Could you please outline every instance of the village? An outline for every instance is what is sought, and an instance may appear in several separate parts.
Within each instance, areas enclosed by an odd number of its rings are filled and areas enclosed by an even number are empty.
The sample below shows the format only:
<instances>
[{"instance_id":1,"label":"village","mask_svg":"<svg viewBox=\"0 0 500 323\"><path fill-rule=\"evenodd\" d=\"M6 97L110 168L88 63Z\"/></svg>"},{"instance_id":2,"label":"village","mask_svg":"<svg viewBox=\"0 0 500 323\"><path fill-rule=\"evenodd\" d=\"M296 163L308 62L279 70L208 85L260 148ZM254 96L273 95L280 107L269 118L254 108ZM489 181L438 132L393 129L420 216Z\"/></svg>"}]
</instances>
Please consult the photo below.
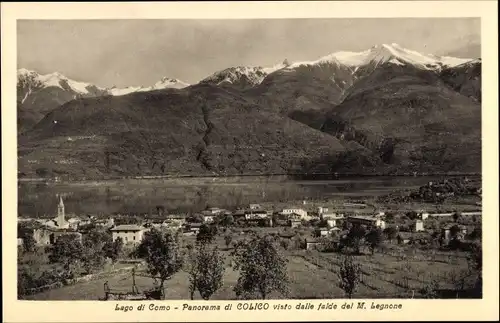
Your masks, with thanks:
<instances>
[{"instance_id":1,"label":"village","mask_svg":"<svg viewBox=\"0 0 500 323\"><path fill-rule=\"evenodd\" d=\"M306 249L321 247L322 240L317 238L335 236L350 226L361 225L368 229L378 228L384 232L398 232L394 235L398 243L425 242L437 237L443 244L448 244L451 238L462 240L478 227L473 223L480 223L481 211L434 213L419 210L406 214L394 215L395 211L383 211L371 212L362 210L366 205L362 203L344 203L345 208L354 208L358 211L338 213L323 205L311 211L306 206L285 208L278 211L268 210L257 204L251 204L246 207L232 211L213 207L193 215L177 214L166 214L164 207L157 207L157 214L150 215L144 214L140 220L121 215L105 218L97 218L93 216L82 217L74 216L66 218L64 202L61 196L58 203L57 216L51 219L42 219L20 218L19 221L25 229L29 229L37 245L53 245L60 236L69 235L80 240L90 227L109 230L114 241L120 237L125 244L139 244L147 231L153 228L174 232L180 232L186 236L196 236L203 225L208 226L223 225L244 228L261 227L308 228L310 235L304 239ZM23 237L18 237L18 245L23 246ZM431 228L425 225L432 221ZM458 218L462 219L461 223L457 222ZM437 228L440 234L435 234ZM402 217L407 221L400 221Z\"/></svg>"},{"instance_id":2,"label":"village","mask_svg":"<svg viewBox=\"0 0 500 323\"><path fill-rule=\"evenodd\" d=\"M150 231L170 234L180 240L185 252L190 245L215 243L226 256L232 257L231 252L255 236L272 237L288 262L287 270L300 286L310 270L323 271L323 275L339 274L333 268L340 265L337 258L347 254L352 255L366 271L361 286L368 287L363 297L376 292L379 296L381 291L376 285L390 284L395 297L415 297L415 290L409 287L409 278L400 278L411 272L423 287L416 290L422 293L428 284L460 275L470 276L470 254L477 253L475 247L481 240L481 207L476 204L475 210L432 212L421 209L410 210L376 206L361 200L349 200L328 204L313 203L309 201L298 201L277 209L268 203L255 203L231 210L211 206L202 211L188 214L170 214L164 206L158 205L146 214L115 214L108 216L77 215L66 210L64 198L59 195L56 215L39 218L18 217L18 242L21 297L53 299L49 290L61 291L65 300L67 285L83 286L81 281L95 280L103 285L102 276L114 280L114 285L121 285L119 277L132 275L133 291L137 290L136 282L151 277L140 271L147 263L135 253ZM323 293L335 293L330 287L324 287L319 279L306 296L299 288L296 297L313 296L318 293L317 288L326 288ZM424 266L438 266L443 278L430 277L422 278ZM364 281L371 270L378 267L382 272L381 276L373 276L370 283ZM142 282L142 289L148 290L154 281ZM84 299L95 299L95 295L84 295ZM106 279L105 294L109 294L109 285ZM459 283L447 282L447 287ZM179 286L186 286L184 282L178 281ZM390 273L395 278L385 278ZM385 286L383 291L392 290ZM223 295L222 299L233 296Z\"/></svg>"}]
</instances>

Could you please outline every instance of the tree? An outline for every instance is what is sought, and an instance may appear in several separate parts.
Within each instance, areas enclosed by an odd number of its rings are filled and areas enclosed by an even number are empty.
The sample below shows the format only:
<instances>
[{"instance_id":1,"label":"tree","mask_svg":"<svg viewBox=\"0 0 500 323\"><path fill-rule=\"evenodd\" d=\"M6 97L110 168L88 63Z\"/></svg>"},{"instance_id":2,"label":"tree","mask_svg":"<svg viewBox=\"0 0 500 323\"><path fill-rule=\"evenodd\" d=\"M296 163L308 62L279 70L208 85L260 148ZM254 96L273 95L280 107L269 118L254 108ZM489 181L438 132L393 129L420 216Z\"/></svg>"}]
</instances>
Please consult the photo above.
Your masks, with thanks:
<instances>
[{"instance_id":1,"label":"tree","mask_svg":"<svg viewBox=\"0 0 500 323\"><path fill-rule=\"evenodd\" d=\"M325 219L321 219L317 224L318 227L328 227L328 221Z\"/></svg>"},{"instance_id":2,"label":"tree","mask_svg":"<svg viewBox=\"0 0 500 323\"><path fill-rule=\"evenodd\" d=\"M203 223L204 221L204 217L200 214L196 214L186 218L187 222L194 223Z\"/></svg>"},{"instance_id":3,"label":"tree","mask_svg":"<svg viewBox=\"0 0 500 323\"><path fill-rule=\"evenodd\" d=\"M470 254L468 258L469 266L473 272L476 271L476 281L473 290L477 297L482 297L482 258L482 246L480 242L478 243L474 243L471 249Z\"/></svg>"},{"instance_id":4,"label":"tree","mask_svg":"<svg viewBox=\"0 0 500 323\"><path fill-rule=\"evenodd\" d=\"M116 262L121 255L123 254L123 250L124 244L122 237L118 237L115 241L106 244L104 248L105 250L105 256L110 259L114 262Z\"/></svg>"},{"instance_id":5,"label":"tree","mask_svg":"<svg viewBox=\"0 0 500 323\"><path fill-rule=\"evenodd\" d=\"M452 240L457 238L458 234L460 231L460 229L458 225L452 225L454 226L450 227L450 236Z\"/></svg>"},{"instance_id":6,"label":"tree","mask_svg":"<svg viewBox=\"0 0 500 323\"><path fill-rule=\"evenodd\" d=\"M240 274L234 289L237 296L246 299L257 293L264 300L271 292L276 291L284 295L288 295L289 289L288 290L289 280L286 266L287 262L286 258L282 255L274 240L268 236L263 237L253 236L250 241L240 241L236 246L232 254L235 262L234 269L239 270Z\"/></svg>"},{"instance_id":7,"label":"tree","mask_svg":"<svg viewBox=\"0 0 500 323\"><path fill-rule=\"evenodd\" d=\"M352 298L352 296L355 291L360 280L361 272L361 266L355 263L352 256L344 256L341 262L340 269L339 274L338 272L340 283L339 281L339 286L345 293L348 298Z\"/></svg>"},{"instance_id":8,"label":"tree","mask_svg":"<svg viewBox=\"0 0 500 323\"><path fill-rule=\"evenodd\" d=\"M388 228L384 229L384 233L387 239L392 243L392 240L396 239L398 232L398 230L394 227L390 226L392 227L386 227Z\"/></svg>"},{"instance_id":9,"label":"tree","mask_svg":"<svg viewBox=\"0 0 500 323\"><path fill-rule=\"evenodd\" d=\"M363 240L366 234L366 230L363 226L355 225L353 226L352 226L347 235L347 246L348 246L353 249L354 253L359 254L360 254L360 249L363 243Z\"/></svg>"},{"instance_id":10,"label":"tree","mask_svg":"<svg viewBox=\"0 0 500 323\"><path fill-rule=\"evenodd\" d=\"M351 222L347 221L343 221L342 224L342 230L350 231L351 230L353 226Z\"/></svg>"},{"instance_id":11,"label":"tree","mask_svg":"<svg viewBox=\"0 0 500 323\"><path fill-rule=\"evenodd\" d=\"M147 270L154 278L159 280L159 288L164 296L164 282L169 279L177 272L181 269L183 260L179 248L178 242L173 234L169 232L164 233L154 229L150 231L145 233L144 237L137 249L137 256L145 260L147 264Z\"/></svg>"},{"instance_id":12,"label":"tree","mask_svg":"<svg viewBox=\"0 0 500 323\"><path fill-rule=\"evenodd\" d=\"M36 244L36 242L32 234L27 234L23 236L23 250L26 252L34 252Z\"/></svg>"},{"instance_id":13,"label":"tree","mask_svg":"<svg viewBox=\"0 0 500 323\"><path fill-rule=\"evenodd\" d=\"M284 250L288 250L288 249L290 245L290 241L287 239L280 239L280 245Z\"/></svg>"},{"instance_id":14,"label":"tree","mask_svg":"<svg viewBox=\"0 0 500 323\"><path fill-rule=\"evenodd\" d=\"M72 266L76 264L82 258L83 254L83 247L80 241L73 235L67 235L59 236L54 245L50 248L49 255L49 261L52 263L59 263L63 265L65 272L71 275L73 271Z\"/></svg>"},{"instance_id":15,"label":"tree","mask_svg":"<svg viewBox=\"0 0 500 323\"><path fill-rule=\"evenodd\" d=\"M232 240L233 239L231 234L227 234L227 236L226 234L224 238L225 242L226 248L229 248L230 244L231 244Z\"/></svg>"},{"instance_id":16,"label":"tree","mask_svg":"<svg viewBox=\"0 0 500 323\"><path fill-rule=\"evenodd\" d=\"M421 291L421 292L426 299L434 299L439 297L438 292L440 288L439 279L436 277L432 275L431 274L428 280L427 279L424 286Z\"/></svg>"},{"instance_id":17,"label":"tree","mask_svg":"<svg viewBox=\"0 0 500 323\"><path fill-rule=\"evenodd\" d=\"M194 245L188 245L187 248L187 260L186 264L187 268L186 272L189 274L189 285L190 299L192 300L194 299L194 295L197 289L198 274L199 272L198 260L197 253L193 246Z\"/></svg>"},{"instance_id":18,"label":"tree","mask_svg":"<svg viewBox=\"0 0 500 323\"><path fill-rule=\"evenodd\" d=\"M471 248L470 255L469 253L468 259L469 267L473 270L480 272L482 271L482 248L481 243L474 243Z\"/></svg>"},{"instance_id":19,"label":"tree","mask_svg":"<svg viewBox=\"0 0 500 323\"><path fill-rule=\"evenodd\" d=\"M199 242L206 243L210 243L214 240L217 233L217 227L213 225L210 225L204 224L200 226L200 229L197 235L196 240Z\"/></svg>"},{"instance_id":20,"label":"tree","mask_svg":"<svg viewBox=\"0 0 500 323\"><path fill-rule=\"evenodd\" d=\"M385 220L388 221L393 221L394 219L394 213L390 212L386 212L385 216Z\"/></svg>"},{"instance_id":21,"label":"tree","mask_svg":"<svg viewBox=\"0 0 500 323\"><path fill-rule=\"evenodd\" d=\"M406 213L406 215L410 220L414 220L418 218L418 213L414 211L410 211Z\"/></svg>"},{"instance_id":22,"label":"tree","mask_svg":"<svg viewBox=\"0 0 500 323\"><path fill-rule=\"evenodd\" d=\"M163 215L165 212L165 207L162 205L156 205L156 208L158 216L161 216L159 217L163 216Z\"/></svg>"},{"instance_id":23,"label":"tree","mask_svg":"<svg viewBox=\"0 0 500 323\"><path fill-rule=\"evenodd\" d=\"M100 269L104 266L106 255L107 257L107 251L112 244L112 236L108 233L104 231L100 230L93 230L83 237L83 251L82 258L85 268L87 272L92 272L93 270Z\"/></svg>"},{"instance_id":24,"label":"tree","mask_svg":"<svg viewBox=\"0 0 500 323\"><path fill-rule=\"evenodd\" d=\"M472 232L469 234L469 238L473 240L481 240L482 236L482 232L481 228L477 227L475 228L474 228Z\"/></svg>"},{"instance_id":25,"label":"tree","mask_svg":"<svg viewBox=\"0 0 500 323\"><path fill-rule=\"evenodd\" d=\"M229 214L230 215L226 215L223 217L222 224L227 227L228 226L230 226L234 224L234 218L233 216Z\"/></svg>"},{"instance_id":26,"label":"tree","mask_svg":"<svg viewBox=\"0 0 500 323\"><path fill-rule=\"evenodd\" d=\"M382 244L383 240L382 230L379 228L372 228L374 229L370 230L366 236L366 239L369 247L373 256L374 253L376 248L380 246Z\"/></svg>"},{"instance_id":27,"label":"tree","mask_svg":"<svg viewBox=\"0 0 500 323\"><path fill-rule=\"evenodd\" d=\"M189 287L191 299L194 299L194 293L197 289L201 297L205 300L209 300L212 295L219 289L222 287L225 268L224 264L225 260L222 254L218 251L217 247L212 247L198 243L196 248L190 248L189 253L189 262L190 285Z\"/></svg>"}]
</instances>

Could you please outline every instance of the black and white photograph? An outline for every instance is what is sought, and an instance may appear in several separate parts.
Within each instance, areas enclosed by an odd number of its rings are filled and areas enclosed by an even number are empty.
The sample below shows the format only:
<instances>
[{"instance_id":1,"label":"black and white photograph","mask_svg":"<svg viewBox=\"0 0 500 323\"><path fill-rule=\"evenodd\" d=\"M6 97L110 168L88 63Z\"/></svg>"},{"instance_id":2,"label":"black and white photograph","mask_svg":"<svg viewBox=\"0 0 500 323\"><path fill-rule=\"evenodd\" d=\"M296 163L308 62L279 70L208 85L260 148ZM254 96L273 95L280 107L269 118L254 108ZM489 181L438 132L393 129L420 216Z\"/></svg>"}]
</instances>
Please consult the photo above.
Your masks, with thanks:
<instances>
[{"instance_id":1,"label":"black and white photograph","mask_svg":"<svg viewBox=\"0 0 500 323\"><path fill-rule=\"evenodd\" d=\"M197 300L468 299L483 298L482 205L482 85L481 18L400 18L177 19L17 19L17 294L18 300L41 301Z\"/></svg>"}]
</instances>

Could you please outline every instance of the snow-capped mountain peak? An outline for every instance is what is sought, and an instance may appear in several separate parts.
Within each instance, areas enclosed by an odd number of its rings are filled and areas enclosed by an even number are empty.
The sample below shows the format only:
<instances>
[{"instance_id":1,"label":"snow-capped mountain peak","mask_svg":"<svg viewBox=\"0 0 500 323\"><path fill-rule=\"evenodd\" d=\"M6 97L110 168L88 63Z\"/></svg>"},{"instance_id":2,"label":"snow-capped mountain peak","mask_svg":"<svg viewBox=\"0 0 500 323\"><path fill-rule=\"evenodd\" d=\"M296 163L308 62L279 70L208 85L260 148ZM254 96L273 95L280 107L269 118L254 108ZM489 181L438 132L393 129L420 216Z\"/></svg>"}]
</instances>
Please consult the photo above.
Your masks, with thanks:
<instances>
[{"instance_id":1,"label":"snow-capped mountain peak","mask_svg":"<svg viewBox=\"0 0 500 323\"><path fill-rule=\"evenodd\" d=\"M290 65L289 68L297 67L301 65L314 65L324 63L331 63L342 64L350 67L357 68L371 64L378 65L388 63L399 65L411 65L423 69L435 70L444 67L452 67L473 60L468 59L449 57L445 56L441 57L429 54L424 54L413 50L407 49L395 43L387 44L373 45L370 49L358 52L346 51L339 51L323 57L315 61L297 62Z\"/></svg>"},{"instance_id":2,"label":"snow-capped mountain peak","mask_svg":"<svg viewBox=\"0 0 500 323\"><path fill-rule=\"evenodd\" d=\"M177 79L175 79L167 77L163 77L160 81L156 82L152 87L152 89L157 89L172 88L176 88L178 89L183 88L188 86L190 85L186 83Z\"/></svg>"},{"instance_id":3,"label":"snow-capped mountain peak","mask_svg":"<svg viewBox=\"0 0 500 323\"><path fill-rule=\"evenodd\" d=\"M243 82L251 86L253 86L261 83L263 79L270 73L265 71L265 68L259 67L235 66L216 72L203 80L199 83L213 83L218 85L225 84L233 84Z\"/></svg>"},{"instance_id":4,"label":"snow-capped mountain peak","mask_svg":"<svg viewBox=\"0 0 500 323\"><path fill-rule=\"evenodd\" d=\"M32 93L35 89L49 88L54 87L73 92L77 95L92 96L92 92L98 92L115 96L128 94L134 92L142 92L168 88L174 88L181 89L190 85L179 80L167 77L163 77L160 81L156 82L153 86L146 87L142 86L131 86L123 88L118 88L114 86L110 88L102 88L89 83L72 80L59 72L55 72L43 75L31 70L21 68L17 70L18 80L18 85L25 88L27 93Z\"/></svg>"},{"instance_id":5,"label":"snow-capped mountain peak","mask_svg":"<svg viewBox=\"0 0 500 323\"><path fill-rule=\"evenodd\" d=\"M437 71L447 67L453 67L472 60L466 59L450 57L441 57L429 54L426 54L405 48L396 43L385 43L383 44L375 45L368 49L360 52L346 51L338 51L313 61L307 61L289 62L287 58L283 62L270 67L259 67L237 66L228 68L219 71L202 80L201 83L212 83L217 85L226 84L236 85L246 87L260 85L266 76L280 70L287 72L292 72L301 66L310 66L328 64L337 66L338 68L351 70L353 73L359 68L365 66L371 66L375 68L380 65L389 64L402 66L409 65L420 69Z\"/></svg>"},{"instance_id":6,"label":"snow-capped mountain peak","mask_svg":"<svg viewBox=\"0 0 500 323\"><path fill-rule=\"evenodd\" d=\"M38 74L35 71L29 70L25 68L21 68L17 70L17 73L18 77L23 76L35 74Z\"/></svg>"},{"instance_id":7,"label":"snow-capped mountain peak","mask_svg":"<svg viewBox=\"0 0 500 323\"><path fill-rule=\"evenodd\" d=\"M88 87L94 87L99 90L103 90L91 84L72 80L67 77L59 72L55 72L48 74L43 75L31 70L22 68L17 70L18 80L18 84L22 83L22 85L31 89L55 87L59 88L63 90L71 90L76 93L81 94L89 94L89 90Z\"/></svg>"}]
</instances>

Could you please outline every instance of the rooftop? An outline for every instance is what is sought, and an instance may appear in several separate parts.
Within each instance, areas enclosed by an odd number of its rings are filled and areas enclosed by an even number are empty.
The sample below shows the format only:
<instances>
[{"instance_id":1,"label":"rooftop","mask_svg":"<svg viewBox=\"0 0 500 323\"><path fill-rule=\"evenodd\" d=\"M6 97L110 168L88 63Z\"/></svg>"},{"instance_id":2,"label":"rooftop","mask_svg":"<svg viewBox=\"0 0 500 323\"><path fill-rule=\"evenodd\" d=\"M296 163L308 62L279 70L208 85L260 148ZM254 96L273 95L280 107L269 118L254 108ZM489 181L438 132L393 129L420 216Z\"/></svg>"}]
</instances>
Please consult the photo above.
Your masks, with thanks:
<instances>
[{"instance_id":1,"label":"rooftop","mask_svg":"<svg viewBox=\"0 0 500 323\"><path fill-rule=\"evenodd\" d=\"M136 225L119 225L111 229L111 231L140 231L144 229L143 227Z\"/></svg>"},{"instance_id":2,"label":"rooftop","mask_svg":"<svg viewBox=\"0 0 500 323\"><path fill-rule=\"evenodd\" d=\"M321 215L324 217L322 218L336 219L340 219L344 218L344 215L343 214L331 213L325 213Z\"/></svg>"},{"instance_id":3,"label":"rooftop","mask_svg":"<svg viewBox=\"0 0 500 323\"><path fill-rule=\"evenodd\" d=\"M347 218L352 219L357 219L367 221L377 221L378 219L376 217L370 216L354 215L356 216L350 216Z\"/></svg>"},{"instance_id":4,"label":"rooftop","mask_svg":"<svg viewBox=\"0 0 500 323\"><path fill-rule=\"evenodd\" d=\"M403 239L428 239L432 236L429 233L425 232L399 232L398 235Z\"/></svg>"},{"instance_id":5,"label":"rooftop","mask_svg":"<svg viewBox=\"0 0 500 323\"><path fill-rule=\"evenodd\" d=\"M458 224L454 223L449 223L444 226L443 225L443 229L448 230L452 228L453 226L457 226L457 227L462 230L467 228L463 225Z\"/></svg>"},{"instance_id":6,"label":"rooftop","mask_svg":"<svg viewBox=\"0 0 500 323\"><path fill-rule=\"evenodd\" d=\"M249 209L251 210L246 210L245 213L248 214L267 214L267 211L263 210L253 210Z\"/></svg>"}]
</instances>

